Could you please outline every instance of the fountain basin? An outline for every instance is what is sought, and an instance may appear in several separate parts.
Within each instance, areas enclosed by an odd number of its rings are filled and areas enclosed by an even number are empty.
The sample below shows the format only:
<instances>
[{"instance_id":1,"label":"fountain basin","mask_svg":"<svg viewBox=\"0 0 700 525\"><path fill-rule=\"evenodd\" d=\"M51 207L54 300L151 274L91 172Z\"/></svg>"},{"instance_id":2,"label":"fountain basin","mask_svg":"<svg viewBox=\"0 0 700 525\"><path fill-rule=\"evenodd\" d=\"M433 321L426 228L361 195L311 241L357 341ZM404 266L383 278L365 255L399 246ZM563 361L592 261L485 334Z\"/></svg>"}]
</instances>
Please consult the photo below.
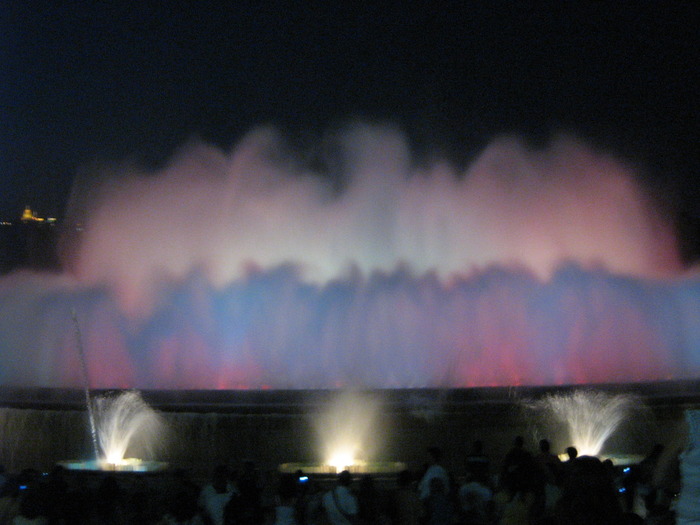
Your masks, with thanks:
<instances>
[{"instance_id":1,"label":"fountain basin","mask_svg":"<svg viewBox=\"0 0 700 525\"><path fill-rule=\"evenodd\" d=\"M92 460L69 460L59 461L57 464L69 470L80 471L122 472L132 472L139 473L160 472L168 469L168 463L156 461L148 461L135 458L125 458L122 462L117 464L104 461Z\"/></svg>"},{"instance_id":2,"label":"fountain basin","mask_svg":"<svg viewBox=\"0 0 700 525\"><path fill-rule=\"evenodd\" d=\"M294 473L301 471L307 474L335 474L343 470L347 470L353 474L396 474L408 468L406 463L400 462L364 461L357 461L356 463L340 468L333 465L318 463L286 463L280 464L278 469L282 473Z\"/></svg>"},{"instance_id":3,"label":"fountain basin","mask_svg":"<svg viewBox=\"0 0 700 525\"><path fill-rule=\"evenodd\" d=\"M602 462L608 459L612 461L613 465L621 467L639 464L645 457L644 455L640 454L603 454L598 457Z\"/></svg>"}]
</instances>

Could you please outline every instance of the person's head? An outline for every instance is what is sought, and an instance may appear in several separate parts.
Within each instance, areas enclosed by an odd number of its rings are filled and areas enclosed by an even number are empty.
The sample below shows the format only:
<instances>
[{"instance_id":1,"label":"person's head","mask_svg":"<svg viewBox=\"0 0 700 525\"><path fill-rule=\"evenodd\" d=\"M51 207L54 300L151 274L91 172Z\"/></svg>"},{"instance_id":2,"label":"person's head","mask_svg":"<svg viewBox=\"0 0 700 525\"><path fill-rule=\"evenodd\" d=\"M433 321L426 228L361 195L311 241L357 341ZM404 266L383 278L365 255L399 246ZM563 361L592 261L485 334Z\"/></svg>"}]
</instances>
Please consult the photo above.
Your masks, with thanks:
<instances>
[{"instance_id":1,"label":"person's head","mask_svg":"<svg viewBox=\"0 0 700 525\"><path fill-rule=\"evenodd\" d=\"M21 483L17 477L12 477L4 484L0 490L0 498L4 497L17 498L19 495Z\"/></svg>"},{"instance_id":2,"label":"person's head","mask_svg":"<svg viewBox=\"0 0 700 525\"><path fill-rule=\"evenodd\" d=\"M34 520L43 514L44 502L39 490L35 485L31 485L23 491L20 501L19 514L26 518Z\"/></svg>"},{"instance_id":3,"label":"person's head","mask_svg":"<svg viewBox=\"0 0 700 525\"><path fill-rule=\"evenodd\" d=\"M215 467L212 474L212 486L220 493L225 492L229 479L229 470L226 465L220 464Z\"/></svg>"},{"instance_id":4,"label":"person's head","mask_svg":"<svg viewBox=\"0 0 700 525\"><path fill-rule=\"evenodd\" d=\"M297 490L298 477L293 474L283 474L280 479L278 489L278 494L282 500L287 500L295 497Z\"/></svg>"},{"instance_id":5,"label":"person's head","mask_svg":"<svg viewBox=\"0 0 700 525\"><path fill-rule=\"evenodd\" d=\"M412 473L408 470L403 470L398 474L397 479L397 483L400 488L404 488L408 487L412 484L413 480Z\"/></svg>"},{"instance_id":6,"label":"person's head","mask_svg":"<svg viewBox=\"0 0 700 525\"><path fill-rule=\"evenodd\" d=\"M578 454L576 447L572 446L570 446L566 448L566 453L570 460L573 460L577 458Z\"/></svg>"},{"instance_id":7,"label":"person's head","mask_svg":"<svg viewBox=\"0 0 700 525\"><path fill-rule=\"evenodd\" d=\"M352 477L349 471L345 470L344 470L338 474L337 480L339 485L346 486L350 486L352 481Z\"/></svg>"},{"instance_id":8,"label":"person's head","mask_svg":"<svg viewBox=\"0 0 700 525\"><path fill-rule=\"evenodd\" d=\"M256 467L254 461L250 460L245 460L242 464L242 471L241 476L245 477L246 476L254 476L256 472Z\"/></svg>"},{"instance_id":9,"label":"person's head","mask_svg":"<svg viewBox=\"0 0 700 525\"><path fill-rule=\"evenodd\" d=\"M550 446L550 442L546 439L541 439L539 443L539 448L542 453L549 453L551 448Z\"/></svg>"},{"instance_id":10,"label":"person's head","mask_svg":"<svg viewBox=\"0 0 700 525\"><path fill-rule=\"evenodd\" d=\"M664 450L664 446L659 443L655 443L649 455L651 457L656 457L660 456L663 452Z\"/></svg>"},{"instance_id":11,"label":"person's head","mask_svg":"<svg viewBox=\"0 0 700 525\"><path fill-rule=\"evenodd\" d=\"M571 461L570 472L563 485L559 508L561 523L621 523L622 509L615 486L613 476L598 458L583 455Z\"/></svg>"},{"instance_id":12,"label":"person's head","mask_svg":"<svg viewBox=\"0 0 700 525\"><path fill-rule=\"evenodd\" d=\"M441 450L437 447L429 447L427 450L428 456L430 460L431 463L436 464L440 462L442 458L442 454Z\"/></svg>"}]
</instances>

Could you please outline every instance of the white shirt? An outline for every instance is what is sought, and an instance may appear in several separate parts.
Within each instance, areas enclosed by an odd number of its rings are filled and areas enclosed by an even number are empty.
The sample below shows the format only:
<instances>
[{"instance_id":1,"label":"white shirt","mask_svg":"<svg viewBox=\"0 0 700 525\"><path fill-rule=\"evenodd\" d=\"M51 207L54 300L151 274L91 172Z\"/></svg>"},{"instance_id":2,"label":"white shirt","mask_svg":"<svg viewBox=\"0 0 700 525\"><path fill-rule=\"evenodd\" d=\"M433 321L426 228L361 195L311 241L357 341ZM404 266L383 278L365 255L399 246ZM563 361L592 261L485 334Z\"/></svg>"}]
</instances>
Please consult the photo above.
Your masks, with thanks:
<instances>
[{"instance_id":1,"label":"white shirt","mask_svg":"<svg viewBox=\"0 0 700 525\"><path fill-rule=\"evenodd\" d=\"M218 493L211 484L204 487L199 497L199 504L205 511L215 525L223 525L224 521L224 510L231 497L234 492L234 488L229 482L224 493Z\"/></svg>"},{"instance_id":2,"label":"white shirt","mask_svg":"<svg viewBox=\"0 0 700 525\"><path fill-rule=\"evenodd\" d=\"M332 525L348 525L352 523L344 516L349 515L353 516L358 514L358 506L356 498L348 488L342 485L338 485L332 490L323 495L322 505L326 512L328 518Z\"/></svg>"},{"instance_id":3,"label":"white shirt","mask_svg":"<svg viewBox=\"0 0 700 525\"><path fill-rule=\"evenodd\" d=\"M698 503L700 499L700 410L687 410L685 414L689 428L688 443L686 449L680 454L681 490L676 506L676 523L680 525L695 525L700 524L700 507Z\"/></svg>"},{"instance_id":4,"label":"white shirt","mask_svg":"<svg viewBox=\"0 0 700 525\"><path fill-rule=\"evenodd\" d=\"M294 507L288 506L280 506L275 507L275 518L274 525L298 525L295 517L295 511Z\"/></svg>"},{"instance_id":5,"label":"white shirt","mask_svg":"<svg viewBox=\"0 0 700 525\"><path fill-rule=\"evenodd\" d=\"M448 474L445 468L437 464L433 464L426 471L418 486L420 499L423 500L427 499L430 494L430 481L434 478L438 478L442 480L444 484L444 489L446 494L449 493L449 487L450 487Z\"/></svg>"},{"instance_id":6,"label":"white shirt","mask_svg":"<svg viewBox=\"0 0 700 525\"><path fill-rule=\"evenodd\" d=\"M488 502L492 500L493 496L492 491L486 486L474 481L472 481L460 486L459 493L460 503L464 511L467 512L476 510L481 512L485 509Z\"/></svg>"}]
</instances>

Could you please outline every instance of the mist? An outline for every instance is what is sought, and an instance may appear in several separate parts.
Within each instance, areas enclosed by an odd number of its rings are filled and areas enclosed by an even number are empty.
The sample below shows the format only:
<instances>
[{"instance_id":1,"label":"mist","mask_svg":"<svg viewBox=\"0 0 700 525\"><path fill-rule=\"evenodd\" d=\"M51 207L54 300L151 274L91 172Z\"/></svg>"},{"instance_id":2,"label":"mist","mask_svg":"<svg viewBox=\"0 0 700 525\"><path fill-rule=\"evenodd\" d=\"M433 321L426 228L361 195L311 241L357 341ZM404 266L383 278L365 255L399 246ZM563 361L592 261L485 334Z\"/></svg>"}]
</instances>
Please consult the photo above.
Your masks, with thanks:
<instances>
[{"instance_id":1,"label":"mist","mask_svg":"<svg viewBox=\"0 0 700 525\"><path fill-rule=\"evenodd\" d=\"M568 384L673 380L696 377L700 370L696 354L700 332L693 314L700 306L697 278L684 274L672 223L643 187L631 165L570 135L555 136L545 148L533 149L514 136L496 137L463 171L436 156L431 163L417 163L403 135L393 128L358 124L339 130L327 147L334 155L326 170L314 168L272 128L255 129L228 151L193 140L159 170L148 171L127 162L94 167L77 177L68 213L70 224L80 225L64 239L65 274L57 276L20 273L3 278L0 284L0 384L27 386L81 386L73 310L77 311L92 386L107 388L401 388Z\"/></svg>"},{"instance_id":2,"label":"mist","mask_svg":"<svg viewBox=\"0 0 700 525\"><path fill-rule=\"evenodd\" d=\"M664 218L637 182L634 171L610 155L596 150L570 136L555 137L547 149L531 150L517 137L496 137L463 172L438 159L428 166L416 165L403 135L390 128L355 124L335 137L336 173L312 171L290 153L281 135L271 129L253 130L228 153L201 142L190 143L162 169L152 174L125 166L107 167L78 179L69 211L72 220L85 228L72 249L69 266L82 283L110 286L127 312L150 308L159 287L182 280L197 269L216 287L222 287L246 275L247 271L293 265L306 282L322 283L357 272L363 275L405 267L418 276L432 271L442 279L465 275L493 264L525 268L546 279L561 263L574 262L584 267L601 268L617 274L659 279L680 273L681 263L672 223ZM340 192L333 186L342 180Z\"/></svg>"}]
</instances>

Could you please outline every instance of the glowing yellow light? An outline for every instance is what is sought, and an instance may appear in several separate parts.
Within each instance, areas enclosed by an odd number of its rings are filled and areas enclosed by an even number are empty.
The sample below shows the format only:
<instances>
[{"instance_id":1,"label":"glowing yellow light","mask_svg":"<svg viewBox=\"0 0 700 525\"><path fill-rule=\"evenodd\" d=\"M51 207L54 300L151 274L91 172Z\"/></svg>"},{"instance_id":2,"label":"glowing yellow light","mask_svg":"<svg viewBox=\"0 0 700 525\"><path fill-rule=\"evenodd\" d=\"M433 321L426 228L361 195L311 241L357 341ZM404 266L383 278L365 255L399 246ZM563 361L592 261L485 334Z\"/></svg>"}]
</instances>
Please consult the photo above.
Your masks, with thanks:
<instances>
[{"instance_id":1,"label":"glowing yellow light","mask_svg":"<svg viewBox=\"0 0 700 525\"><path fill-rule=\"evenodd\" d=\"M27 221L34 220L35 218L35 213L31 210L30 206L27 205L24 210L21 219L23 221Z\"/></svg>"},{"instance_id":2,"label":"glowing yellow light","mask_svg":"<svg viewBox=\"0 0 700 525\"><path fill-rule=\"evenodd\" d=\"M345 469L354 465L355 461L352 451L348 450L338 450L333 452L327 462L328 465L334 467L337 471L341 471Z\"/></svg>"},{"instance_id":3,"label":"glowing yellow light","mask_svg":"<svg viewBox=\"0 0 700 525\"><path fill-rule=\"evenodd\" d=\"M37 216L36 212L32 210L30 206L27 205L24 210L21 217L21 221L26 223L27 222L44 222L45 220L44 218Z\"/></svg>"},{"instance_id":4,"label":"glowing yellow light","mask_svg":"<svg viewBox=\"0 0 700 525\"><path fill-rule=\"evenodd\" d=\"M106 463L117 465L124 464L125 462L124 458L122 456L119 452L114 452L108 454L105 459Z\"/></svg>"}]
</instances>

